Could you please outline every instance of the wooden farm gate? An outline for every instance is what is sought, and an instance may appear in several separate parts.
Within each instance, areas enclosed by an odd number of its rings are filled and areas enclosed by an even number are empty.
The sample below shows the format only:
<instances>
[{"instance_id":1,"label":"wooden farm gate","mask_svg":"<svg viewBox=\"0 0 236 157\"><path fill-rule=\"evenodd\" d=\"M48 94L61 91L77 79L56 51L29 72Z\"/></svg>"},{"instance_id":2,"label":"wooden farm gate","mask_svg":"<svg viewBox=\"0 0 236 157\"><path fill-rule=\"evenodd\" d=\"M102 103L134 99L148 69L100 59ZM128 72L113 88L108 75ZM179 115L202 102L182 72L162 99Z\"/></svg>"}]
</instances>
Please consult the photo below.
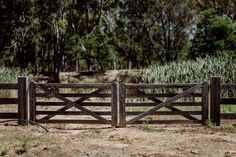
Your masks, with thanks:
<instances>
[{"instance_id":1,"label":"wooden farm gate","mask_svg":"<svg viewBox=\"0 0 236 157\"><path fill-rule=\"evenodd\" d=\"M19 77L18 79L18 83L1 83L0 86L0 119L7 120L17 120L20 125L23 125L26 121L28 116L27 99L27 78L25 77Z\"/></svg>"},{"instance_id":2,"label":"wooden farm gate","mask_svg":"<svg viewBox=\"0 0 236 157\"><path fill-rule=\"evenodd\" d=\"M113 126L117 126L117 83L95 84L77 84L49 83L45 84L32 82L30 84L30 120L40 123L59 123L82 124L109 124Z\"/></svg>"},{"instance_id":3,"label":"wooden farm gate","mask_svg":"<svg viewBox=\"0 0 236 157\"><path fill-rule=\"evenodd\" d=\"M221 84L221 80L220 77L212 77L211 80L211 87L210 94L211 96L210 115L212 122L216 124L218 126L220 126L221 120L222 119L235 119L236 121L236 84L231 83L227 83Z\"/></svg>"},{"instance_id":4,"label":"wooden farm gate","mask_svg":"<svg viewBox=\"0 0 236 157\"><path fill-rule=\"evenodd\" d=\"M221 119L236 119L236 84L220 83L220 77L212 77L210 87L207 83L199 84L128 84L121 83L87 84L39 83L31 82L28 87L26 77L18 77L18 83L0 83L0 120L14 120L19 122L19 124L24 124L29 120L40 123L59 123L92 124L108 124L114 126L125 126L126 124L149 123L172 123L183 122L200 123L205 124L208 118L208 111L210 108L210 120L217 125L220 125ZM9 92L14 91L12 96L6 96L3 94L5 91ZM208 96L210 88L210 95L209 99L212 104L208 108ZM226 90L229 94L227 96L223 95ZM225 112L225 108L230 108L229 112Z\"/></svg>"},{"instance_id":5,"label":"wooden farm gate","mask_svg":"<svg viewBox=\"0 0 236 157\"><path fill-rule=\"evenodd\" d=\"M139 124L146 123L150 124L155 123L166 123L189 122L200 123L204 125L206 124L208 117L208 96L209 86L207 83L199 84L126 84L120 83L119 88L119 120L120 126L124 126L127 124ZM172 120L168 118L172 116ZM162 117L167 116L166 119Z\"/></svg>"}]
</instances>

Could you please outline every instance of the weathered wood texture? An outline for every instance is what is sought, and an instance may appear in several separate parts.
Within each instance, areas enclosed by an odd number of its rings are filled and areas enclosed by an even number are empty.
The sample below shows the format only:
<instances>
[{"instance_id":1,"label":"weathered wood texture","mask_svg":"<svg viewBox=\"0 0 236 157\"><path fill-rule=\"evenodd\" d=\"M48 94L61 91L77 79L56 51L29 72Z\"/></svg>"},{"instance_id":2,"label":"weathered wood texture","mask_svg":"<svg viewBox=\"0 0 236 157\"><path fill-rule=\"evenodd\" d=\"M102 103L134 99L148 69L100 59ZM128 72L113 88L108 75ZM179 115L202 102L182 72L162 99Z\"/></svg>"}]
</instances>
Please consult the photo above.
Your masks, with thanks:
<instances>
[{"instance_id":1,"label":"weathered wood texture","mask_svg":"<svg viewBox=\"0 0 236 157\"><path fill-rule=\"evenodd\" d=\"M13 84L7 83L1 83L0 85L0 89L3 90L13 90L16 89L14 90L18 89L18 84L12 83Z\"/></svg>"},{"instance_id":2,"label":"weathered wood texture","mask_svg":"<svg viewBox=\"0 0 236 157\"><path fill-rule=\"evenodd\" d=\"M0 119L18 119L18 113L14 112L16 113L7 112L3 112L5 113L0 113Z\"/></svg>"},{"instance_id":3,"label":"weathered wood texture","mask_svg":"<svg viewBox=\"0 0 236 157\"><path fill-rule=\"evenodd\" d=\"M25 77L18 77L18 116L19 122L17 122L21 125L24 125L25 123L26 122L22 120L27 120L28 118L28 112L27 95L27 90L26 92L27 84L27 78Z\"/></svg>"},{"instance_id":4,"label":"weathered wood texture","mask_svg":"<svg viewBox=\"0 0 236 157\"><path fill-rule=\"evenodd\" d=\"M36 86L34 82L30 82L29 87L29 101L30 105L29 103L30 109L30 119L31 121L35 121L36 119Z\"/></svg>"},{"instance_id":5,"label":"weathered wood texture","mask_svg":"<svg viewBox=\"0 0 236 157\"><path fill-rule=\"evenodd\" d=\"M0 119L18 119L18 124L20 125L24 125L26 120L28 119L28 112L27 93L27 77L18 77L18 83L6 83L0 84L0 90L8 90L12 91L13 90L17 91L17 95L16 98L11 98L13 97L7 98L0 98L0 107L4 105L4 106L9 105L14 105L16 109L11 112L7 111L8 112L0 112Z\"/></svg>"},{"instance_id":6,"label":"weathered wood texture","mask_svg":"<svg viewBox=\"0 0 236 157\"><path fill-rule=\"evenodd\" d=\"M27 120L28 116L28 112L27 107L28 109L27 98L27 94L26 90L27 84L26 85L27 79L26 77L19 77L18 79L18 83L4 83L0 84L0 90L4 90L7 91L7 90L11 91L13 90L18 91L17 94L18 95L14 98L0 98L0 107L4 105L4 106L9 105L13 105L15 106L15 110L11 111L12 112L6 111L7 112L1 111L0 114L0 119L18 119L18 123L19 125L23 125L25 124L25 120Z\"/></svg>"},{"instance_id":7,"label":"weathered wood texture","mask_svg":"<svg viewBox=\"0 0 236 157\"><path fill-rule=\"evenodd\" d=\"M226 90L235 90L236 92L236 84L228 84L230 83L225 84L221 84L221 80L220 77L212 77L211 79L210 90L211 88L210 93L211 97L210 98L211 103L210 108L210 116L212 120L212 122L216 124L218 127L221 123L221 119L236 119L236 113L222 113L221 108L224 105L233 105L233 107L236 107L236 98L234 97L227 98L223 97L221 97L221 93L222 93Z\"/></svg>"},{"instance_id":8,"label":"weathered wood texture","mask_svg":"<svg viewBox=\"0 0 236 157\"><path fill-rule=\"evenodd\" d=\"M125 104L126 106L125 99L125 95L126 91L124 83L120 83L119 86L119 126L121 127L125 127L126 125L126 108Z\"/></svg>"},{"instance_id":9,"label":"weathered wood texture","mask_svg":"<svg viewBox=\"0 0 236 157\"><path fill-rule=\"evenodd\" d=\"M208 115L209 111L209 104L208 106L209 98L209 87L208 82L207 84L206 82L202 84L202 125L206 125L207 124L207 120L209 119Z\"/></svg>"},{"instance_id":10,"label":"weathered wood texture","mask_svg":"<svg viewBox=\"0 0 236 157\"><path fill-rule=\"evenodd\" d=\"M221 118L224 119L236 119L236 114L234 113L221 113Z\"/></svg>"},{"instance_id":11,"label":"weathered wood texture","mask_svg":"<svg viewBox=\"0 0 236 157\"><path fill-rule=\"evenodd\" d=\"M215 104L220 106L219 108L223 106L227 106L225 105L229 106L230 105L235 108L234 110L236 110L236 101L236 97L224 98L226 97L220 97L220 101L219 104ZM236 84L222 84L220 85L221 89L221 92L224 92L226 90L231 90L236 92ZM224 113L220 112L220 119L236 119L236 115L235 111L234 113Z\"/></svg>"},{"instance_id":12,"label":"weathered wood texture","mask_svg":"<svg viewBox=\"0 0 236 157\"><path fill-rule=\"evenodd\" d=\"M100 124L109 124L115 127L117 126L117 83L95 84L55 84L51 83L49 84L35 83L31 83L30 90L31 120L38 122L47 123L76 123L74 122L83 123L88 122L90 125L95 123ZM81 89L74 93L65 93L58 92L61 90L54 90L52 89L65 88ZM97 107L107 109L103 111L97 111L90 108ZM58 115L66 115L68 119L66 120L59 119ZM85 116L90 119L95 119L93 120L84 120L84 118L80 119L80 116ZM89 89L93 91L89 93L82 93L79 91L85 91ZM74 120L68 117L72 116L76 116L75 115L79 116L78 119L74 119ZM38 110L38 107L42 107L47 106L44 110ZM45 98L45 101L39 101L38 98ZM62 107L53 111L52 108L58 107ZM102 100L100 99L104 99L109 97L109 100ZM75 100L68 99L72 96ZM61 102L56 101L55 102L55 98L61 101ZM69 110L73 108L75 109L73 111ZM54 99L49 99L53 97ZM92 99L88 101L91 97ZM90 107L89 109L86 107Z\"/></svg>"},{"instance_id":13,"label":"weathered wood texture","mask_svg":"<svg viewBox=\"0 0 236 157\"><path fill-rule=\"evenodd\" d=\"M13 104L18 104L18 98L0 98L0 105L4 105Z\"/></svg>"},{"instance_id":14,"label":"weathered wood texture","mask_svg":"<svg viewBox=\"0 0 236 157\"><path fill-rule=\"evenodd\" d=\"M112 100L111 105L111 115L112 123L111 125L115 127L119 126L118 125L118 119L117 115L118 116L117 100L118 94L117 96L118 90L117 92L118 88L118 84L116 83L112 83L112 88L111 86L112 90L111 88L112 92L112 95L111 102Z\"/></svg>"},{"instance_id":15,"label":"weathered wood texture","mask_svg":"<svg viewBox=\"0 0 236 157\"><path fill-rule=\"evenodd\" d=\"M17 110L10 112L0 112L0 119L19 119L19 124L21 125L25 124L22 120L30 119L32 121L43 123L69 123L102 124L108 124L115 127L119 126L123 127L128 124L153 123L171 123L186 122L199 123L206 125L207 120L211 119L216 125L220 125L222 119L236 119L236 113L222 113L221 108L224 105L231 105L232 107L236 107L236 97L221 97L221 93L225 90L236 91L236 84L221 84L220 77L212 77L210 87L207 83L199 84L130 84L118 83L90 84L38 83L32 82L29 85L29 95L27 89L27 77L18 77L18 83L9 84L9 83L0 84L0 90L13 90L17 91L17 97L13 98L6 98L4 97L0 98L0 106L15 105ZM146 116L166 116L171 117L180 116L184 118L184 120L165 120L157 119L145 120ZM76 116L83 116L90 117L90 119L73 119ZM71 119L62 119L55 116L72 116ZM62 88L74 90L76 92L71 93L61 90ZM172 91L174 88L174 92L157 92L161 90L167 90ZM185 107L196 108L193 110L184 110ZM162 108L166 108L168 111L158 111ZM27 96L29 96L29 107L27 101ZM136 108L133 111L129 108ZM210 108L208 102L210 99ZM210 118L208 115L210 109ZM210 90L210 98L209 95L209 88ZM180 90L184 90L183 91L179 93Z\"/></svg>"},{"instance_id":16,"label":"weathered wood texture","mask_svg":"<svg viewBox=\"0 0 236 157\"><path fill-rule=\"evenodd\" d=\"M126 84L120 83L120 91L119 96L120 102L119 106L120 110L120 126L124 126L127 124L138 124L144 122L143 118L150 115L167 115L169 116L180 115L185 118L194 123L198 122L199 123L205 124L208 118L208 95L209 87L207 83L199 84ZM149 89L153 90L158 89L183 89L183 93L156 93L152 94L143 92L143 89L147 90ZM198 106L202 108L198 111L183 111L175 107L177 106ZM201 102L178 102L176 101L182 98L186 98L189 97L193 98L198 97L201 99ZM128 111L128 107L140 107L140 110L136 111ZM148 120L148 123L160 123L162 120ZM128 102L129 98L135 99L135 98L140 100L133 102ZM182 120L175 119L177 120L166 120L166 122L177 122ZM164 107L171 111L157 111ZM162 98L164 96L167 100L163 102L158 98ZM199 117L200 116L203 118L201 119L196 118L195 115ZM148 107L152 107L145 110L142 110ZM127 119L130 115L132 118Z\"/></svg>"},{"instance_id":17,"label":"weathered wood texture","mask_svg":"<svg viewBox=\"0 0 236 157\"><path fill-rule=\"evenodd\" d=\"M218 127L220 124L220 77L212 77L211 80L211 85L210 83L211 89L210 87L211 93L211 98L210 113L213 124L214 122Z\"/></svg>"}]
</instances>

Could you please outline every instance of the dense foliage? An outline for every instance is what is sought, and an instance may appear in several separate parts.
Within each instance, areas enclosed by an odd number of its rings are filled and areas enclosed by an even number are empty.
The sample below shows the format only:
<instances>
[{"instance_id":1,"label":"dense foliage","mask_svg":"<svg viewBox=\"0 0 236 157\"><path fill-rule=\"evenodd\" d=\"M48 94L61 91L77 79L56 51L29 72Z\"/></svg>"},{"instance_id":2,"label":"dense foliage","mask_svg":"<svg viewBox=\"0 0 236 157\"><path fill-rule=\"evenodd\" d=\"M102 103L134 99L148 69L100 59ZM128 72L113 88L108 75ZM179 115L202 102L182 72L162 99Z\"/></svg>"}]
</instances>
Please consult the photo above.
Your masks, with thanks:
<instances>
[{"instance_id":1,"label":"dense foliage","mask_svg":"<svg viewBox=\"0 0 236 157\"><path fill-rule=\"evenodd\" d=\"M142 77L142 82L149 83L198 83L207 82L209 83L211 75L212 76L221 76L222 82L227 83L235 83L236 81L236 59L234 58L230 55L224 55L220 54L215 57L210 57L208 56L204 58L198 58L194 61L186 61L174 62L167 65L161 66L155 65L150 67L146 74Z\"/></svg>"},{"instance_id":2,"label":"dense foliage","mask_svg":"<svg viewBox=\"0 0 236 157\"><path fill-rule=\"evenodd\" d=\"M236 18L236 0L230 0L225 1L219 0L111 0L17 0L0 1L0 64L10 67L19 67L22 69L28 69L35 73L46 72L51 72L52 76L52 82L58 82L59 71L88 70L99 70L129 68L143 68L153 64L163 65L167 63L179 60L195 59L197 57L201 57L214 55L218 51L230 52L234 55L236 52L236 26L235 22Z\"/></svg>"}]
</instances>

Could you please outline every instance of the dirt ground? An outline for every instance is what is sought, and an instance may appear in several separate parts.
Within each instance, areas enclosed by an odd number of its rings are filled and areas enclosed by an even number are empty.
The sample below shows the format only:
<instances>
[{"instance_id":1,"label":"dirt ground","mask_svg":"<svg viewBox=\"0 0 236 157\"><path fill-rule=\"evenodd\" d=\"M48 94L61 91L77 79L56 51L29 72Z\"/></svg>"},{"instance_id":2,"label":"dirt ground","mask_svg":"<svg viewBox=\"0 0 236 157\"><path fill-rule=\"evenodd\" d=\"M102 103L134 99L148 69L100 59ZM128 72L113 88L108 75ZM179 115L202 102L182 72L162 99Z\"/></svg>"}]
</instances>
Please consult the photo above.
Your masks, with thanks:
<instances>
[{"instance_id":1,"label":"dirt ground","mask_svg":"<svg viewBox=\"0 0 236 157\"><path fill-rule=\"evenodd\" d=\"M130 157L236 157L236 127L232 125L228 125L220 127L206 127L195 125L149 125L129 126L125 128L114 128L107 126L96 126L92 125L88 126L84 125L56 125L58 126L46 125L49 131L48 133L40 127L34 126L27 126L23 127L0 124L0 155L11 157L15 156L30 157L44 157L48 156L53 157Z\"/></svg>"}]
</instances>

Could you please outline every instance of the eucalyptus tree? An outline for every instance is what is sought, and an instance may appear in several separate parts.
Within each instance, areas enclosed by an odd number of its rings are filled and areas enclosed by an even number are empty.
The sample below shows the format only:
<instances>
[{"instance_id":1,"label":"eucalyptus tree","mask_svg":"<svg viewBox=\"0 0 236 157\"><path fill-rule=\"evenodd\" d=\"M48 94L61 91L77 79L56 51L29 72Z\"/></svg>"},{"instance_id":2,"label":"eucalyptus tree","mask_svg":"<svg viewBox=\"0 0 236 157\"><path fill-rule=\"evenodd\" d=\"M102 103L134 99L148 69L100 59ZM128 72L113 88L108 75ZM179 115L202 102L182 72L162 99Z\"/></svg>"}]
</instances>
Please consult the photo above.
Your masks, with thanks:
<instances>
[{"instance_id":1,"label":"eucalyptus tree","mask_svg":"<svg viewBox=\"0 0 236 157\"><path fill-rule=\"evenodd\" d=\"M236 19L236 11L235 13L236 7L236 0L189 0L189 3L191 3L191 8L196 10L197 12L198 10L198 16L201 11L202 11L210 9L213 9L217 15L222 16L226 16L232 20L234 22Z\"/></svg>"},{"instance_id":2,"label":"eucalyptus tree","mask_svg":"<svg viewBox=\"0 0 236 157\"><path fill-rule=\"evenodd\" d=\"M36 43L34 36L35 28L34 30L35 24L32 14L33 16L34 12L33 1L19 0L17 1L1 1L1 6L2 4L1 11L1 24L3 29L1 29L3 37L1 37L1 46L0 50L2 51L2 58L5 58L5 63L9 63L6 65L21 67L19 68L24 69L28 67L28 65L33 63L35 58L34 55Z\"/></svg>"},{"instance_id":3,"label":"eucalyptus tree","mask_svg":"<svg viewBox=\"0 0 236 157\"><path fill-rule=\"evenodd\" d=\"M232 22L232 20L226 16L220 16L215 13L214 10L206 10L201 13L201 15L198 19L197 25L197 29L194 37L192 41L192 45L190 51L190 57L192 58L209 56L216 55L220 52L228 53L232 53L236 54L236 24Z\"/></svg>"},{"instance_id":4,"label":"eucalyptus tree","mask_svg":"<svg viewBox=\"0 0 236 157\"><path fill-rule=\"evenodd\" d=\"M210 1L203 0L194 1L196 0L190 0L191 8L196 10L197 14L195 16L195 22L192 24L195 25L195 32L191 41L192 45L189 53L191 58L195 58L200 56L203 57L207 55L215 55L219 51L228 52L230 51L235 53L236 47L235 48L236 40L236 36L235 34L236 30L236 26L235 22L236 14L235 10L236 8L236 0L208 0Z\"/></svg>"},{"instance_id":5,"label":"eucalyptus tree","mask_svg":"<svg viewBox=\"0 0 236 157\"><path fill-rule=\"evenodd\" d=\"M81 67L85 65L83 65L85 62L87 70L102 70L109 67L115 67L116 52L112 43L114 35L113 32L113 28L116 24L115 13L119 4L119 1L103 0L84 0L80 1L74 1L70 6L68 20L68 25L71 36L70 39L71 45L74 52L74 57L77 61L77 65Z\"/></svg>"},{"instance_id":6,"label":"eucalyptus tree","mask_svg":"<svg viewBox=\"0 0 236 157\"><path fill-rule=\"evenodd\" d=\"M158 62L161 64L179 59L184 52L185 54L186 45L188 45L188 32L191 28L191 24L193 17L193 13L189 7L187 1L177 0L151 0L143 1L139 0L135 1L127 0L126 2L124 15L127 19L127 27L126 27L129 49L125 48L126 51L129 50L127 57L132 58L139 57L143 61L148 61L143 63L145 66L153 62Z\"/></svg>"}]
</instances>

